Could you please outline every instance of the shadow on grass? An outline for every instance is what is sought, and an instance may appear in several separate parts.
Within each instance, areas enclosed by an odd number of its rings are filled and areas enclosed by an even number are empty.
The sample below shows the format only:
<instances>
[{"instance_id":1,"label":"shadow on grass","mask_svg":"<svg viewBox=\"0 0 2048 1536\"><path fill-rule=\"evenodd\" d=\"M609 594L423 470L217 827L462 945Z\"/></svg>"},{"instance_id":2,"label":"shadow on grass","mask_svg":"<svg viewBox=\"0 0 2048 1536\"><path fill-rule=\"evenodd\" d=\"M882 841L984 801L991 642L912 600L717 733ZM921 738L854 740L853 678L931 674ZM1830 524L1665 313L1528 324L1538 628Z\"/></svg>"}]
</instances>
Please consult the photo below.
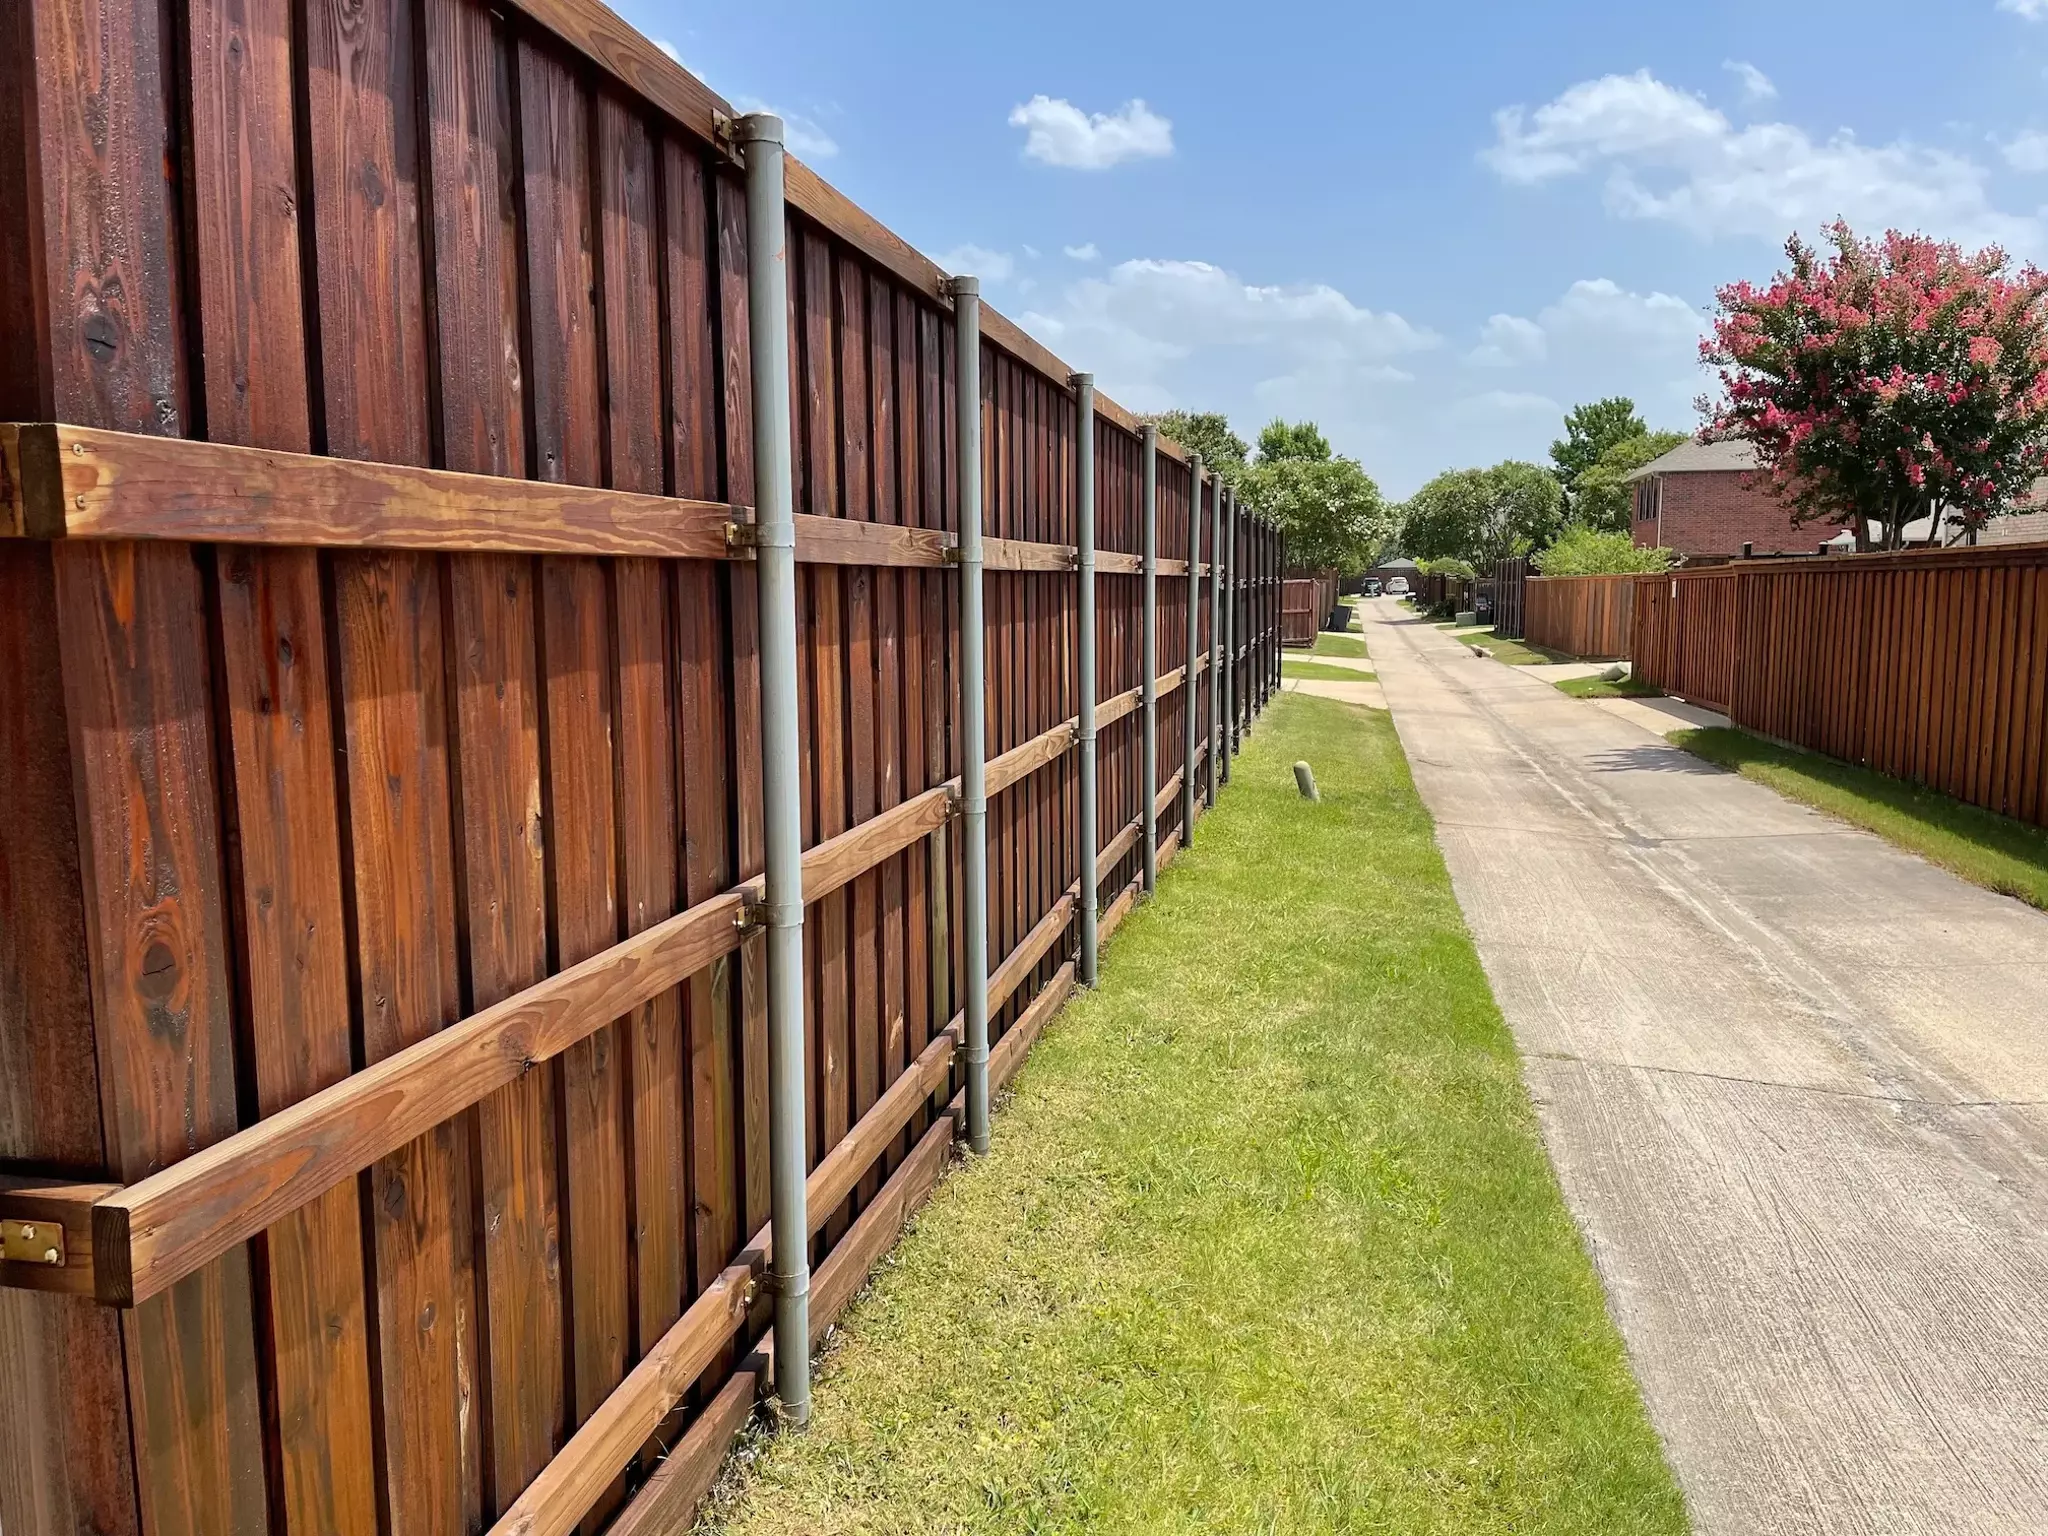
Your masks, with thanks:
<instances>
[{"instance_id":1,"label":"shadow on grass","mask_svg":"<svg viewBox=\"0 0 2048 1536\"><path fill-rule=\"evenodd\" d=\"M1733 728L1710 727L1676 732L1671 743L1713 764L1736 771L1787 796L1874 833L1979 885L2048 911L2048 832L1918 785L1825 756L1770 742Z\"/></svg>"}]
</instances>

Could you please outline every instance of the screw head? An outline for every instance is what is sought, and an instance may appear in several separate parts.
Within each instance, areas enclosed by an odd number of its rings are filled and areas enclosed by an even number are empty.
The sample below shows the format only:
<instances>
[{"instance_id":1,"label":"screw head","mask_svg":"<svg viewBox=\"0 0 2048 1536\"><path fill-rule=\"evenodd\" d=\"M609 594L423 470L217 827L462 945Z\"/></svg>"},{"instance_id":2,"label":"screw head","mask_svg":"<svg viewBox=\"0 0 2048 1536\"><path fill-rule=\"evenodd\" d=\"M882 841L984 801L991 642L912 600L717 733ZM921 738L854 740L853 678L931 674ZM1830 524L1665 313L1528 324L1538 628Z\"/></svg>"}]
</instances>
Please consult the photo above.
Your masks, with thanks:
<instances>
[{"instance_id":1,"label":"screw head","mask_svg":"<svg viewBox=\"0 0 2048 1536\"><path fill-rule=\"evenodd\" d=\"M25 1241L30 1241L34 1240L36 1234L36 1230L33 1224L24 1224L22 1231L22 1236Z\"/></svg>"}]
</instances>

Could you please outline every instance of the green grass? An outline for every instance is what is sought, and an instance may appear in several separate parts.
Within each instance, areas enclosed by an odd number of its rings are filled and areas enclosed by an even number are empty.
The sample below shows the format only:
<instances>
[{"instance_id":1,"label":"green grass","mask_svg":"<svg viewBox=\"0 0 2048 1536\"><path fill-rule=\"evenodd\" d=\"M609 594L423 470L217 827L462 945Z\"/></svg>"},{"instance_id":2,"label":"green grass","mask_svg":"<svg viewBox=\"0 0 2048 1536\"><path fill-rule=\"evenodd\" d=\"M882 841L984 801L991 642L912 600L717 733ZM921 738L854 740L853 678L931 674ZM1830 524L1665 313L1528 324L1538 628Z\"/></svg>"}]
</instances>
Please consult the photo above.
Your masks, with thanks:
<instances>
[{"instance_id":1,"label":"green grass","mask_svg":"<svg viewBox=\"0 0 2048 1536\"><path fill-rule=\"evenodd\" d=\"M1513 1048L1476 957L1387 716L1296 694L1276 700L1194 843L1115 937L1098 990L1077 997L1049 1028L997 1118L992 1154L951 1174L847 1321L821 1368L808 1433L752 1439L736 1459L709 1528L730 1532L1472 1533L1637 1536L1685 1531L1685 1514L1542 1149ZM1298 799L1289 767L1298 758L1315 765L1323 802Z\"/></svg>"},{"instance_id":2,"label":"green grass","mask_svg":"<svg viewBox=\"0 0 2048 1536\"><path fill-rule=\"evenodd\" d=\"M1466 630L1457 632L1459 638L1470 644L1482 645L1498 660L1510 665L1524 665L1569 662L1578 658L1521 640L1495 637L1490 630Z\"/></svg>"},{"instance_id":3,"label":"green grass","mask_svg":"<svg viewBox=\"0 0 2048 1536\"><path fill-rule=\"evenodd\" d=\"M1324 631L1318 633L1312 653L1320 655L1356 658L1365 658L1368 654L1365 640L1360 635Z\"/></svg>"},{"instance_id":4,"label":"green grass","mask_svg":"<svg viewBox=\"0 0 2048 1536\"><path fill-rule=\"evenodd\" d=\"M1553 679L1554 685L1561 691L1577 698L1646 697L1662 697L1662 690L1629 676L1616 681L1609 681L1597 676Z\"/></svg>"},{"instance_id":5,"label":"green grass","mask_svg":"<svg viewBox=\"0 0 2048 1536\"><path fill-rule=\"evenodd\" d=\"M1286 656L1283 660L1283 678L1345 682L1372 681L1377 675L1371 671L1337 666Z\"/></svg>"},{"instance_id":6,"label":"green grass","mask_svg":"<svg viewBox=\"0 0 2048 1536\"><path fill-rule=\"evenodd\" d=\"M1863 828L1974 883L2048 910L2048 832L1887 775L1818 754L1765 741L1738 729L1714 727L1673 732L1671 742L1766 785L1787 796Z\"/></svg>"}]
</instances>

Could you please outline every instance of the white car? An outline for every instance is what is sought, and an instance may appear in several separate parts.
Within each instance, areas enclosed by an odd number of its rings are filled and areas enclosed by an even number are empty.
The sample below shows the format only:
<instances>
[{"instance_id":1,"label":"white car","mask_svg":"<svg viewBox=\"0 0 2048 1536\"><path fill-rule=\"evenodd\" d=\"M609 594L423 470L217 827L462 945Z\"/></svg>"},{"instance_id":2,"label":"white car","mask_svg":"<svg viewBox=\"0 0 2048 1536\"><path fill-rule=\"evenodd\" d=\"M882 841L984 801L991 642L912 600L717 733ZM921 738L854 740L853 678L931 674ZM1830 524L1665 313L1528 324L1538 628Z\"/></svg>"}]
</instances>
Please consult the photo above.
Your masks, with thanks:
<instances>
[{"instance_id":1,"label":"white car","mask_svg":"<svg viewBox=\"0 0 2048 1536\"><path fill-rule=\"evenodd\" d=\"M1385 586L1386 595L1394 597L1400 597L1408 595L1410 591L1409 584L1404 577L1396 576L1387 580Z\"/></svg>"}]
</instances>

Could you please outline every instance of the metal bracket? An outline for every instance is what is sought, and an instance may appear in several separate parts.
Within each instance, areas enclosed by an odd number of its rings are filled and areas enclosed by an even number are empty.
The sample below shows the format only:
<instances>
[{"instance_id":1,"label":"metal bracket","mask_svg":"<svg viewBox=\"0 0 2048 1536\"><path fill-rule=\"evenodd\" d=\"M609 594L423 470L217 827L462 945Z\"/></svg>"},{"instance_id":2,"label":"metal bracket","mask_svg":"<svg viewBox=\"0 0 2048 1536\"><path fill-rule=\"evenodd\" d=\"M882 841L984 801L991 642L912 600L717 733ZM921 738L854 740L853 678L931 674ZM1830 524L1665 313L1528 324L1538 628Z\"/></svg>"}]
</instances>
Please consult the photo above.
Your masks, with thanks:
<instances>
[{"instance_id":1,"label":"metal bracket","mask_svg":"<svg viewBox=\"0 0 2048 1536\"><path fill-rule=\"evenodd\" d=\"M758 931L766 926L768 909L765 899L748 900L734 916L734 927L737 932L744 935Z\"/></svg>"},{"instance_id":2,"label":"metal bracket","mask_svg":"<svg viewBox=\"0 0 2048 1536\"><path fill-rule=\"evenodd\" d=\"M761 525L753 522L727 521L724 525L725 544L728 550L737 554L751 555L761 547Z\"/></svg>"},{"instance_id":3,"label":"metal bracket","mask_svg":"<svg viewBox=\"0 0 2048 1536\"><path fill-rule=\"evenodd\" d=\"M946 546L943 551L943 560L946 565L956 567L960 565L963 559L961 546L957 541Z\"/></svg>"},{"instance_id":4,"label":"metal bracket","mask_svg":"<svg viewBox=\"0 0 2048 1536\"><path fill-rule=\"evenodd\" d=\"M28 1220L0 1219L0 1257L10 1262L62 1267L65 1261L65 1231L61 1224L46 1219Z\"/></svg>"}]
</instances>

